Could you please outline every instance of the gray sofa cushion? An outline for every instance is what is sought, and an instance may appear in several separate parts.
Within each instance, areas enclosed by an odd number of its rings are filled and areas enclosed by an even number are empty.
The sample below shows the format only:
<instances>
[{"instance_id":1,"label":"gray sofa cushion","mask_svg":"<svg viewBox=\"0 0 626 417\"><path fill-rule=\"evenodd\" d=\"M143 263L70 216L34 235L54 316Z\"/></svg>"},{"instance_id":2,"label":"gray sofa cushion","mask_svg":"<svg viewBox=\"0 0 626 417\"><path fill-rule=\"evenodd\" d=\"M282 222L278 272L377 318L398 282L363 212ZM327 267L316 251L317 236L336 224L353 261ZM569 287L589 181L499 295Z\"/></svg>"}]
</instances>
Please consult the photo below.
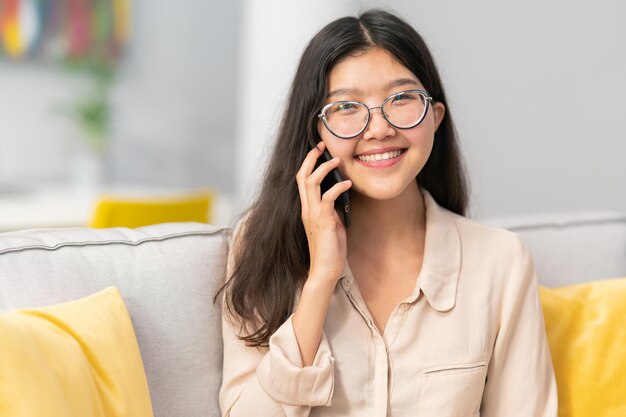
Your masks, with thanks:
<instances>
[{"instance_id":1,"label":"gray sofa cushion","mask_svg":"<svg viewBox=\"0 0 626 417\"><path fill-rule=\"evenodd\" d=\"M224 279L230 229L195 223L171 223L132 229L67 229L33 230L0 234L0 311L65 302L91 294L111 285L119 288L130 312L140 348L152 399L155 417L219 416L217 397L221 378L222 351L219 306L212 303L216 287Z\"/></svg>"},{"instance_id":2,"label":"gray sofa cushion","mask_svg":"<svg viewBox=\"0 0 626 417\"><path fill-rule=\"evenodd\" d=\"M622 277L626 276L626 214L611 212L581 212L577 213L551 214L487 219L482 222L517 232L533 253L540 284L550 287L565 286L595 280Z\"/></svg>"}]
</instances>

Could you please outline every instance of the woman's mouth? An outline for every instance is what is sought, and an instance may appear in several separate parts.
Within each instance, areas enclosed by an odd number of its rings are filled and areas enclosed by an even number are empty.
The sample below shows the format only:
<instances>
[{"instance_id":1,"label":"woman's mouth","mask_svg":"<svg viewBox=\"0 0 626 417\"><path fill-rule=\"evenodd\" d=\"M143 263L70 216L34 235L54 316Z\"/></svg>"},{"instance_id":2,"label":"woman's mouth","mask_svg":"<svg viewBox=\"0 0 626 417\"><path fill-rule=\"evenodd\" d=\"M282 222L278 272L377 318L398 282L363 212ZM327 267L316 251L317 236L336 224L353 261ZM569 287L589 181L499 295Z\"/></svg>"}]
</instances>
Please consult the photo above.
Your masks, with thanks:
<instances>
[{"instance_id":1,"label":"woman's mouth","mask_svg":"<svg viewBox=\"0 0 626 417\"><path fill-rule=\"evenodd\" d=\"M385 168L394 165L402 158L405 153L407 149L403 148L404 149L396 149L388 151L376 153L372 153L357 155L353 158L362 165L372 168Z\"/></svg>"}]
</instances>

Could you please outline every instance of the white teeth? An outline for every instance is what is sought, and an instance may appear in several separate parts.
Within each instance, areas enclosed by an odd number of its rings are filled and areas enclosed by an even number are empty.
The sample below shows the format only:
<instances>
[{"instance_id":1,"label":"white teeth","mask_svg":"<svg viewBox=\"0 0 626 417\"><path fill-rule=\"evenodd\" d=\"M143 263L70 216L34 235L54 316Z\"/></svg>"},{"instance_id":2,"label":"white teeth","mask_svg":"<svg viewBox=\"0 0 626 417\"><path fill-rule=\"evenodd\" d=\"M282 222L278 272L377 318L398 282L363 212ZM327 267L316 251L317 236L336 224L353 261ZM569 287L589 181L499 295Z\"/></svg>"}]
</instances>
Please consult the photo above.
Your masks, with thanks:
<instances>
[{"instance_id":1,"label":"white teeth","mask_svg":"<svg viewBox=\"0 0 626 417\"><path fill-rule=\"evenodd\" d=\"M401 150L395 150L397 151L386 152L379 154L362 155L358 155L358 159L365 162L369 162L386 160L398 157L402 152Z\"/></svg>"}]
</instances>

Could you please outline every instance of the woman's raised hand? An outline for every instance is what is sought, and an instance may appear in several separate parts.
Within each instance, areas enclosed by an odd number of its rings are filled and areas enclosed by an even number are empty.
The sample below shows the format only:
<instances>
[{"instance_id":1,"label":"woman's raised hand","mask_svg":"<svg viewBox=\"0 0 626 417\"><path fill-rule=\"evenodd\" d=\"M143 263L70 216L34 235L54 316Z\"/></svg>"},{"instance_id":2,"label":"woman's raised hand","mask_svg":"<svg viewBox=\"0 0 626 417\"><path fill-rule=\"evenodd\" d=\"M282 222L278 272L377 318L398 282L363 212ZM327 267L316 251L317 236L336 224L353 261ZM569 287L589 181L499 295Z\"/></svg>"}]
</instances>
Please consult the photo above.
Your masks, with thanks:
<instances>
[{"instance_id":1,"label":"woman's raised hand","mask_svg":"<svg viewBox=\"0 0 626 417\"><path fill-rule=\"evenodd\" d=\"M325 149L324 141L320 143L308 153L296 177L302 209L301 215L308 241L310 256L310 263L309 278L329 283L334 285L340 277L345 265L347 253L346 240L346 230L333 205L340 194L348 190L352 184L350 180L346 180L334 185L321 196L321 182L331 170L338 167L341 159L337 158L322 163L316 170L315 165Z\"/></svg>"},{"instance_id":2,"label":"woman's raised hand","mask_svg":"<svg viewBox=\"0 0 626 417\"><path fill-rule=\"evenodd\" d=\"M301 297L293 315L293 328L297 339L303 366L308 366L312 364L321 341L325 319L331 298L345 265L347 254L347 240L346 231L334 207L334 203L341 193L348 190L353 184L348 180L335 184L321 196L321 182L331 170L339 166L340 158L334 158L315 167L325 148L325 144L321 142L314 148L306 156L296 176L302 209L301 216L307 237L310 255L310 266L308 278L302 290Z\"/></svg>"}]
</instances>

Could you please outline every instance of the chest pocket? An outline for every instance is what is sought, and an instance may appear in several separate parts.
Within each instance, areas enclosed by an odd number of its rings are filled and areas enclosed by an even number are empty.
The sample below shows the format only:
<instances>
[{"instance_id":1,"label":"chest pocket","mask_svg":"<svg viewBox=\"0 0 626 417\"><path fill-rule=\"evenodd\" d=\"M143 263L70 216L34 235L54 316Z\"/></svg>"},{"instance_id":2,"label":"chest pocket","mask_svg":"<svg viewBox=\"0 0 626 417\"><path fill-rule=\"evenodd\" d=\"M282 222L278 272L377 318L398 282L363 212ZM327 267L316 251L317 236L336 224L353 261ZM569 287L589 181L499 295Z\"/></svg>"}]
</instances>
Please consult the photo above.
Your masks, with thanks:
<instances>
[{"instance_id":1,"label":"chest pocket","mask_svg":"<svg viewBox=\"0 0 626 417\"><path fill-rule=\"evenodd\" d=\"M441 366L427 369L422 372L422 388L419 396L418 411L418 417L478 417L480 404L485 383L486 371L485 362L479 363Z\"/></svg>"}]
</instances>

